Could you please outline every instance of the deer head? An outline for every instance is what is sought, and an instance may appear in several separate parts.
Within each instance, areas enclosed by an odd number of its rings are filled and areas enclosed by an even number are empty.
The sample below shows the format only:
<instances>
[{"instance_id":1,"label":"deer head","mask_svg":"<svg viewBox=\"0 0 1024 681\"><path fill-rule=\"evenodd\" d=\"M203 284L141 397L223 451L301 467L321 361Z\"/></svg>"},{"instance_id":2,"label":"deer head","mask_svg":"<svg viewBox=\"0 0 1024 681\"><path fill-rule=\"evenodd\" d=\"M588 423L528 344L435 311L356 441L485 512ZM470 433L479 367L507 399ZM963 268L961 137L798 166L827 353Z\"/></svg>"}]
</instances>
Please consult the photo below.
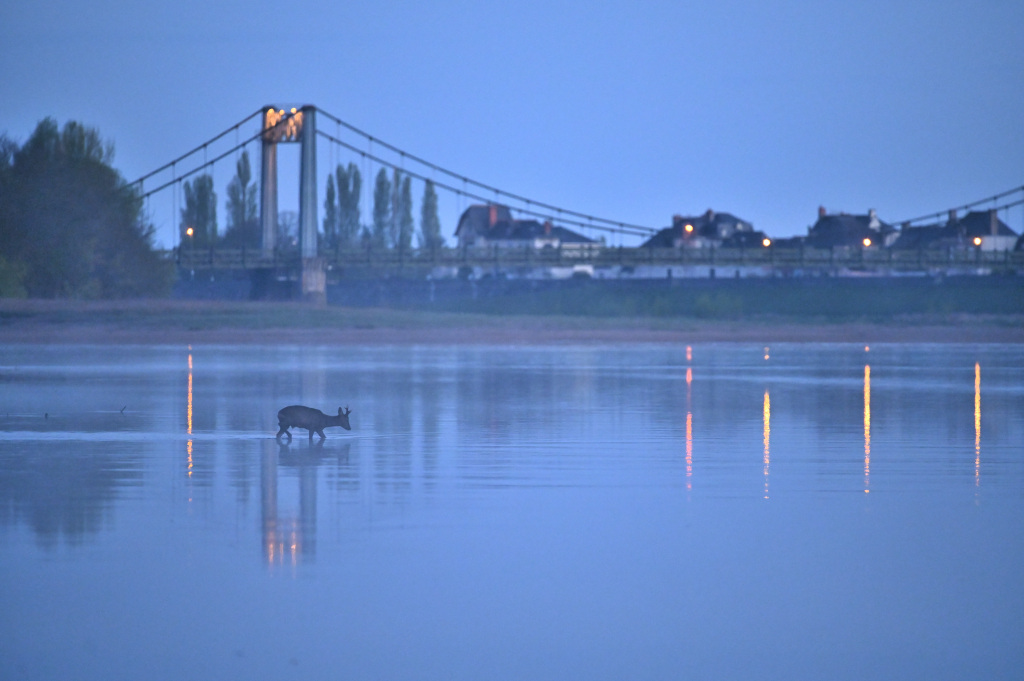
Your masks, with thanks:
<instances>
[{"instance_id":1,"label":"deer head","mask_svg":"<svg viewBox=\"0 0 1024 681\"><path fill-rule=\"evenodd\" d=\"M347 430L351 430L349 419L349 415L351 412L347 405L344 410L339 406L338 413L338 424L342 427Z\"/></svg>"}]
</instances>

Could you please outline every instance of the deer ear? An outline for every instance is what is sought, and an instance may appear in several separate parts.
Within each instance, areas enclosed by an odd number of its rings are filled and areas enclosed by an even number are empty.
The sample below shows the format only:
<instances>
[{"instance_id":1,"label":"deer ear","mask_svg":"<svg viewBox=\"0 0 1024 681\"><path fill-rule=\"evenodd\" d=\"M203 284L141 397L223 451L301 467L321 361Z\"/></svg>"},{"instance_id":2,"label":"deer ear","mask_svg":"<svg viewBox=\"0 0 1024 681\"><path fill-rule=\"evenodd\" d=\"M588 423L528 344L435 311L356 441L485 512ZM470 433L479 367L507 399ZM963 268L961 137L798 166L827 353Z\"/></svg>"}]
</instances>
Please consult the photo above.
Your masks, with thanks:
<instances>
[{"instance_id":1,"label":"deer ear","mask_svg":"<svg viewBox=\"0 0 1024 681\"><path fill-rule=\"evenodd\" d=\"M343 415L342 409L340 406L338 409L338 414L339 416Z\"/></svg>"}]
</instances>

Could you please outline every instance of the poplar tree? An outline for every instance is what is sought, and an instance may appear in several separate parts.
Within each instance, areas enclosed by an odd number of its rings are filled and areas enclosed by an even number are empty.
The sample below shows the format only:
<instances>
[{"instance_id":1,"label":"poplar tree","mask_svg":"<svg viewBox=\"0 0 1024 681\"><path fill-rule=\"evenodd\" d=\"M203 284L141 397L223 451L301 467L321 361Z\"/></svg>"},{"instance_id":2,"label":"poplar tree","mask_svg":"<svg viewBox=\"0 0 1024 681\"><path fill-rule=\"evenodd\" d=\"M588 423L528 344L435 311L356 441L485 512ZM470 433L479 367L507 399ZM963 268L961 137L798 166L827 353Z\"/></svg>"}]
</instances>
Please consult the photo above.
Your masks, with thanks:
<instances>
[{"instance_id":1,"label":"poplar tree","mask_svg":"<svg viewBox=\"0 0 1024 681\"><path fill-rule=\"evenodd\" d=\"M432 250L443 247L445 242L441 234L441 227L438 215L438 199L434 184L431 180L426 180L421 205L421 213L419 243L420 247Z\"/></svg>"},{"instance_id":2,"label":"poplar tree","mask_svg":"<svg viewBox=\"0 0 1024 681\"><path fill-rule=\"evenodd\" d=\"M187 247L207 247L213 244L217 236L216 199L212 176L208 174L201 174L191 182L184 182L185 206L181 209L180 234L180 243ZM192 237L187 234L190 227L193 231Z\"/></svg>"},{"instance_id":3,"label":"poplar tree","mask_svg":"<svg viewBox=\"0 0 1024 681\"><path fill-rule=\"evenodd\" d=\"M361 186L361 176L358 166L350 162L346 168L339 164L337 168L336 179L338 189L339 221L339 241L342 247L351 247L355 245L359 229Z\"/></svg>"},{"instance_id":4,"label":"poplar tree","mask_svg":"<svg viewBox=\"0 0 1024 681\"><path fill-rule=\"evenodd\" d=\"M392 188L385 169L381 168L376 177L374 193L373 219L371 237L371 244L376 248L387 248L389 244L389 234L392 224L392 212L391 208L392 198Z\"/></svg>"},{"instance_id":5,"label":"poplar tree","mask_svg":"<svg viewBox=\"0 0 1024 681\"><path fill-rule=\"evenodd\" d=\"M326 195L324 206L323 233L324 244L326 248L331 249L338 245L338 233L339 229L338 208L335 193L335 182L334 177L329 173L327 178Z\"/></svg>"},{"instance_id":6,"label":"poplar tree","mask_svg":"<svg viewBox=\"0 0 1024 681\"><path fill-rule=\"evenodd\" d=\"M230 182L227 189L226 207L228 223L224 238L226 244L236 246L257 247L259 243L256 197L257 189L255 182L250 186L252 175L247 151L243 151L236 165L236 175Z\"/></svg>"},{"instance_id":7,"label":"poplar tree","mask_svg":"<svg viewBox=\"0 0 1024 681\"><path fill-rule=\"evenodd\" d=\"M411 191L411 181L410 177L406 176L402 179L401 186L401 191L398 198L398 241L397 245L400 250L407 251L411 249L414 227L414 221L412 213L413 209Z\"/></svg>"},{"instance_id":8,"label":"poplar tree","mask_svg":"<svg viewBox=\"0 0 1024 681\"><path fill-rule=\"evenodd\" d=\"M390 197L391 219L389 227L389 244L394 248L400 247L401 242L399 222L401 213L401 174L398 168L394 168L392 174L391 192Z\"/></svg>"}]
</instances>

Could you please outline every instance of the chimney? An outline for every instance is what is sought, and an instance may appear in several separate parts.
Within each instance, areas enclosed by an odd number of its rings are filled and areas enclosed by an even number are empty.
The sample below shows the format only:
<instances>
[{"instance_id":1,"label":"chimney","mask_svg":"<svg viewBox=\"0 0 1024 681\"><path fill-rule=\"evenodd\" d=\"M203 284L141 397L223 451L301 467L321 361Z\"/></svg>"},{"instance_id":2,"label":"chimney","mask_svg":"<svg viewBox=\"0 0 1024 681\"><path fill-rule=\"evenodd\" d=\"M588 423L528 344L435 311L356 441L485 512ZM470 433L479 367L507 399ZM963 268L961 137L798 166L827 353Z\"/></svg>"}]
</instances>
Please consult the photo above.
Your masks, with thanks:
<instances>
[{"instance_id":1,"label":"chimney","mask_svg":"<svg viewBox=\"0 0 1024 681\"><path fill-rule=\"evenodd\" d=\"M948 213L948 218L947 225L955 225L958 221L957 209L950 209Z\"/></svg>"},{"instance_id":2,"label":"chimney","mask_svg":"<svg viewBox=\"0 0 1024 681\"><path fill-rule=\"evenodd\" d=\"M497 205L491 204L489 207L489 227L494 227L497 221Z\"/></svg>"},{"instance_id":3,"label":"chimney","mask_svg":"<svg viewBox=\"0 0 1024 681\"><path fill-rule=\"evenodd\" d=\"M549 221L545 221L543 227L544 225L544 229L545 235L550 235L552 230L552 223Z\"/></svg>"},{"instance_id":4,"label":"chimney","mask_svg":"<svg viewBox=\"0 0 1024 681\"><path fill-rule=\"evenodd\" d=\"M873 208L868 211L869 224L869 228L876 231L880 230L880 221L878 220L876 211Z\"/></svg>"},{"instance_id":5,"label":"chimney","mask_svg":"<svg viewBox=\"0 0 1024 681\"><path fill-rule=\"evenodd\" d=\"M820 219L825 217L827 213L826 214L826 210L824 206L819 206L818 211L818 218Z\"/></svg>"},{"instance_id":6,"label":"chimney","mask_svg":"<svg viewBox=\"0 0 1024 681\"><path fill-rule=\"evenodd\" d=\"M996 209L989 209L990 227L990 234L993 236L998 236L998 231L999 221Z\"/></svg>"}]
</instances>

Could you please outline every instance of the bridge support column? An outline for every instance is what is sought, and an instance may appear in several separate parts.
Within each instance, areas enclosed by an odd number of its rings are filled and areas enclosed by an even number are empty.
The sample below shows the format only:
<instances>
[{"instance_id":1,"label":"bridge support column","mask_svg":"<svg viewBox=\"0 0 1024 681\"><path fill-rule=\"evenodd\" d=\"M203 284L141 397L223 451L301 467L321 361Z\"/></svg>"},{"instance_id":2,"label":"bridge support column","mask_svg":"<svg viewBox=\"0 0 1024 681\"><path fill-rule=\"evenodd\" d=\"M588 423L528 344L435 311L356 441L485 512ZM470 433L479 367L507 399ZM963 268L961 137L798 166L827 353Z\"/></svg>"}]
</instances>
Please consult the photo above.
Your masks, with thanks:
<instances>
[{"instance_id":1,"label":"bridge support column","mask_svg":"<svg viewBox=\"0 0 1024 681\"><path fill-rule=\"evenodd\" d=\"M300 191L299 225L301 257L304 259L317 257L317 217L316 134L315 107L307 106L302 108Z\"/></svg>"},{"instance_id":2,"label":"bridge support column","mask_svg":"<svg viewBox=\"0 0 1024 681\"><path fill-rule=\"evenodd\" d=\"M326 305L326 258L318 257L307 258L303 256L302 260L301 283L302 300L318 305Z\"/></svg>"},{"instance_id":3,"label":"bridge support column","mask_svg":"<svg viewBox=\"0 0 1024 681\"><path fill-rule=\"evenodd\" d=\"M265 133L262 138L261 171L260 191L261 199L261 247L264 257L271 257L276 247L278 205L277 198L277 139L269 133ZM276 119L272 123L271 116L274 112L272 108L264 112L263 119L263 129L267 130L273 126Z\"/></svg>"}]
</instances>

